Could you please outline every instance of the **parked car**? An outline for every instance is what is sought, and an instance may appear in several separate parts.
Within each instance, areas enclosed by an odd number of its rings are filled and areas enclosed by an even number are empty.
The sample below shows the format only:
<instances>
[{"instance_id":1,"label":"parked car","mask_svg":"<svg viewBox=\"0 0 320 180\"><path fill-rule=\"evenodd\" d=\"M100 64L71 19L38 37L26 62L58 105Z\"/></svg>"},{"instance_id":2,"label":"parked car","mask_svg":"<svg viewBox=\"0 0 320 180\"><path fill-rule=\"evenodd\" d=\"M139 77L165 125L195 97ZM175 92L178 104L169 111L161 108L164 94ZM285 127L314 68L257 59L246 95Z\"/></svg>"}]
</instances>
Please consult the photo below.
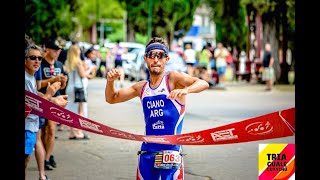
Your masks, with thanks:
<instances>
[{"instance_id":1,"label":"parked car","mask_svg":"<svg viewBox=\"0 0 320 180\"><path fill-rule=\"evenodd\" d=\"M132 67L130 70L130 72L129 79L133 81L133 80L137 81L144 80L148 79L148 69L147 65L144 61L144 59L145 49L143 49L139 51L136 57L132 62L133 62ZM174 52L169 52L169 55L170 59L167 63L165 67L166 72L167 71L170 71L175 70L181 72L187 72L187 67L184 61L181 56Z\"/></svg>"},{"instance_id":2,"label":"parked car","mask_svg":"<svg viewBox=\"0 0 320 180\"><path fill-rule=\"evenodd\" d=\"M122 59L126 61L130 61L134 59L135 59L137 50L142 49L146 48L145 47L145 45L140 43L130 42L120 42L120 46L125 47L127 49L127 53L126 53L122 55ZM107 48L111 49L115 47L115 43L105 43L105 47L109 47Z\"/></svg>"},{"instance_id":3,"label":"parked car","mask_svg":"<svg viewBox=\"0 0 320 180\"><path fill-rule=\"evenodd\" d=\"M165 70L168 71L173 71L175 70L179 72L183 72L187 73L187 67L185 62L180 55L174 52L169 52L169 55L170 59L167 63L165 67Z\"/></svg>"},{"instance_id":4,"label":"parked car","mask_svg":"<svg viewBox=\"0 0 320 180\"><path fill-rule=\"evenodd\" d=\"M142 80L147 79L148 75L147 74L147 67L144 61L145 48L144 48L139 51L138 51L135 59L131 62L132 64L131 68L129 69L130 75L129 73L128 79L131 81L136 80L134 81L138 81Z\"/></svg>"},{"instance_id":5,"label":"parked car","mask_svg":"<svg viewBox=\"0 0 320 180\"><path fill-rule=\"evenodd\" d=\"M128 78L129 78L130 74L130 69L132 69L132 60L133 62L137 55L137 54L140 50L145 48L145 45L140 43L132 42L120 42L120 46L124 47L127 49L127 53L123 54L122 56L124 72L125 72L125 77ZM104 45L110 49L112 50L113 47L115 47L115 43L105 43ZM107 63L109 64L113 64L114 67L114 56L112 56L111 59L112 63Z\"/></svg>"},{"instance_id":6,"label":"parked car","mask_svg":"<svg viewBox=\"0 0 320 180\"><path fill-rule=\"evenodd\" d=\"M83 49L83 50L87 50L93 46L93 44L87 42L81 41L79 42L78 43L79 47ZM65 48L65 49L69 49L70 45L71 47L72 42L70 41L66 41Z\"/></svg>"}]
</instances>

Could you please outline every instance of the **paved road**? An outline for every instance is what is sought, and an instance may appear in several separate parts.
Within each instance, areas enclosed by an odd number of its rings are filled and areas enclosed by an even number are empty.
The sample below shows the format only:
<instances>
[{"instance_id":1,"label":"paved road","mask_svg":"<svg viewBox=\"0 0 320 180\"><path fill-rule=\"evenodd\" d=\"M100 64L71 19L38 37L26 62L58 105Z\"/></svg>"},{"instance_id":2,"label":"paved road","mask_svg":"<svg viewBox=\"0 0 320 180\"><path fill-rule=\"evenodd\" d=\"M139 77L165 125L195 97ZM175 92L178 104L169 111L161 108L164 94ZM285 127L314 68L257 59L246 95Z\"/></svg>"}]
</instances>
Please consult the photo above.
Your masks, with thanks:
<instances>
[{"instance_id":1,"label":"paved road","mask_svg":"<svg viewBox=\"0 0 320 180\"><path fill-rule=\"evenodd\" d=\"M192 94L188 95L187 104L187 111L184 124L184 133L207 129L234 122L239 121L288 108L295 107L295 96L294 87L280 86L276 86L274 91L270 92L266 92L263 85L240 83L229 83L226 90L220 90L210 89L198 94ZM140 142L126 140L88 133L92 139L85 141L76 141L68 140L68 130L56 132L58 137L54 152L58 166L54 171L47 171L47 175L53 180L135 180L137 161L136 153L140 146ZM295 136L283 138L252 142L224 145L190 146L184 146L185 158L185 180L256 180L258 176L258 145L262 143L295 143ZM104 93L105 79L94 79L90 81L89 94L89 118L105 125L133 133L140 134L144 133L143 129L144 125L142 111L138 98L123 103L111 105L104 102ZM26 180L33 180L38 179L37 165L33 155L28 168L28 174ZM130 86L131 82L126 82L126 86Z\"/></svg>"}]
</instances>

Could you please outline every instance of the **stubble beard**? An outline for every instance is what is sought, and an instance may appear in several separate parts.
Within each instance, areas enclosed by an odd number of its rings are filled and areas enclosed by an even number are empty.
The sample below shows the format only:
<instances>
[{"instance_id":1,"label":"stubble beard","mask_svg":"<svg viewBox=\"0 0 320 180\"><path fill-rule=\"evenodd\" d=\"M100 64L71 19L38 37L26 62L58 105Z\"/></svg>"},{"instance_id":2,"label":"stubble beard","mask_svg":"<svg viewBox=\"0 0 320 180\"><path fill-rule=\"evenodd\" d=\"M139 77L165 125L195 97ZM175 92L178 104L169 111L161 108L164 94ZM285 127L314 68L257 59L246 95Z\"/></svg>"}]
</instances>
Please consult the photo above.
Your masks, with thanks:
<instances>
[{"instance_id":1,"label":"stubble beard","mask_svg":"<svg viewBox=\"0 0 320 180\"><path fill-rule=\"evenodd\" d=\"M151 75L155 76L160 75L163 73L163 70L157 71L150 71L152 70L149 71L150 75Z\"/></svg>"}]
</instances>

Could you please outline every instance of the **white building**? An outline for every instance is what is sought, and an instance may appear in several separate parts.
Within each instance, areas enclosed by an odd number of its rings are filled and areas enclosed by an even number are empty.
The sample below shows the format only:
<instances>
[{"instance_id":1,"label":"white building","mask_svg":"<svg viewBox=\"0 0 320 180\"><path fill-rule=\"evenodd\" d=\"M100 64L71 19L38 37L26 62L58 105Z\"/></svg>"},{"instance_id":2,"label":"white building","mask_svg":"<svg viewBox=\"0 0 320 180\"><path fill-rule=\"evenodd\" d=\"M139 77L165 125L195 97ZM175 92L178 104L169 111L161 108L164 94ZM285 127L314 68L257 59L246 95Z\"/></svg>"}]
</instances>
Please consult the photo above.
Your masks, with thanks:
<instances>
[{"instance_id":1,"label":"white building","mask_svg":"<svg viewBox=\"0 0 320 180\"><path fill-rule=\"evenodd\" d=\"M195 14L193 18L193 23L191 28L190 29L182 39L182 44L191 43L192 43L193 48L197 51L201 51L204 45L208 42L212 44L215 48L216 42L216 26L211 16L214 13L211 13L211 8L204 4L201 4L196 10Z\"/></svg>"}]
</instances>

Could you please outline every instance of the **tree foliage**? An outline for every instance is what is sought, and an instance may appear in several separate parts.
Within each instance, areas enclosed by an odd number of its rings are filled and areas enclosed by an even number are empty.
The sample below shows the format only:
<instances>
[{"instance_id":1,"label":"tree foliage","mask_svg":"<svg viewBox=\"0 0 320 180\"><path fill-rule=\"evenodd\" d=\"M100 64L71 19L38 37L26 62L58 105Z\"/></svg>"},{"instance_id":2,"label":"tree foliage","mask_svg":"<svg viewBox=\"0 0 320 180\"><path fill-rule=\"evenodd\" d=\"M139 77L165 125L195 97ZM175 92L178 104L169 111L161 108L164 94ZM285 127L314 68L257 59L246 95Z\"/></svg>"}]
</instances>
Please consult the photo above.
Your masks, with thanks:
<instances>
[{"instance_id":1,"label":"tree foliage","mask_svg":"<svg viewBox=\"0 0 320 180\"><path fill-rule=\"evenodd\" d=\"M280 39L279 35L282 35L283 31L283 26L281 26L281 21L282 23L283 19L279 19L281 14L283 10L282 3L284 3L286 7L286 11L284 15L287 22L286 28L288 28L289 38L289 43L293 43L294 39L295 29L295 0L241 0L241 4L245 5L246 6L251 4L256 11L258 15L262 16L262 21L264 24L272 22L274 22L274 25L279 27L275 27L278 31L278 35L276 38L277 40L281 40ZM293 49L293 45L289 45L291 46L289 47ZM265 34L264 37L267 37L267 34Z\"/></svg>"},{"instance_id":2,"label":"tree foliage","mask_svg":"<svg viewBox=\"0 0 320 180\"><path fill-rule=\"evenodd\" d=\"M275 59L275 67L277 79L284 79L283 81L287 82L288 65L286 65L286 61L280 62L278 49L282 49L282 52L286 52L288 47L292 49L294 55L294 45L295 23L295 0L213 0L215 1L207 0L206 1L213 9L213 16L217 29L217 41L221 41L224 43L236 45L242 49L246 49L249 47L242 48L249 43L247 40L249 27L246 21L246 17L252 16L248 13L254 13L254 18L261 17L263 34L262 45L264 45L267 41L271 43L273 47L273 52ZM286 53L282 53L282 59L286 59Z\"/></svg>"},{"instance_id":3,"label":"tree foliage","mask_svg":"<svg viewBox=\"0 0 320 180\"><path fill-rule=\"evenodd\" d=\"M246 12L245 7L240 4L239 0L217 0L213 1L209 0L204 1L213 9L212 13L212 17L216 25L216 42L222 42L226 45L234 46L240 49L246 49L247 44L247 40L248 26L246 23Z\"/></svg>"},{"instance_id":4,"label":"tree foliage","mask_svg":"<svg viewBox=\"0 0 320 180\"><path fill-rule=\"evenodd\" d=\"M26 1L25 14L25 24L26 34L31 37L36 43L41 44L46 38L53 37L53 38L58 36L67 37L68 33L72 31L72 20L71 22L72 12L70 11L71 3L66 0L42 0L44 1L36 0L30 0Z\"/></svg>"},{"instance_id":5,"label":"tree foliage","mask_svg":"<svg viewBox=\"0 0 320 180\"><path fill-rule=\"evenodd\" d=\"M257 16L261 16L262 23L263 29L263 37L262 41L263 46L266 42L271 42L273 49L273 53L275 60L275 65L274 65L276 73L277 81L281 82L288 83L288 72L290 68L286 60L286 53L282 53L280 58L279 51L283 52L287 52L288 47L293 50L293 54L295 54L294 42L295 26L295 0L241 0L242 4L253 7L256 12ZM285 60L279 60L283 58ZM294 58L293 60L292 60L294 65Z\"/></svg>"},{"instance_id":6,"label":"tree foliage","mask_svg":"<svg viewBox=\"0 0 320 180\"><path fill-rule=\"evenodd\" d=\"M128 12L128 27L128 31L133 30L134 32L138 32L144 35L147 35L148 27L148 3L152 2L152 36L160 36L165 38L170 43L173 38L175 31L180 30L186 31L190 29L193 21L193 16L196 9L200 2L200 0L176 0L166 1L154 0L142 1L134 0L130 1L126 1L126 9Z\"/></svg>"},{"instance_id":7,"label":"tree foliage","mask_svg":"<svg viewBox=\"0 0 320 180\"><path fill-rule=\"evenodd\" d=\"M73 32L78 30L79 25L84 33L83 40L85 41L89 41L87 33L91 30L92 26L97 23L97 19L117 19L115 20L123 19L123 9L118 1L108 0L96 0L92 1L80 0L26 0L25 15L25 20L26 34L30 36L37 43L41 43L45 39L49 37L56 37L60 36L66 39L70 39ZM123 28L122 27L123 22L111 22L107 25L117 29Z\"/></svg>"},{"instance_id":8,"label":"tree foliage","mask_svg":"<svg viewBox=\"0 0 320 180\"><path fill-rule=\"evenodd\" d=\"M77 3L82 5L77 9L75 16L80 19L80 23L84 29L86 29L91 28L93 23L99 22L100 19L123 19L123 9L119 3L118 1L110 0L96 0L92 1L82 0L77 0Z\"/></svg>"}]
</instances>

